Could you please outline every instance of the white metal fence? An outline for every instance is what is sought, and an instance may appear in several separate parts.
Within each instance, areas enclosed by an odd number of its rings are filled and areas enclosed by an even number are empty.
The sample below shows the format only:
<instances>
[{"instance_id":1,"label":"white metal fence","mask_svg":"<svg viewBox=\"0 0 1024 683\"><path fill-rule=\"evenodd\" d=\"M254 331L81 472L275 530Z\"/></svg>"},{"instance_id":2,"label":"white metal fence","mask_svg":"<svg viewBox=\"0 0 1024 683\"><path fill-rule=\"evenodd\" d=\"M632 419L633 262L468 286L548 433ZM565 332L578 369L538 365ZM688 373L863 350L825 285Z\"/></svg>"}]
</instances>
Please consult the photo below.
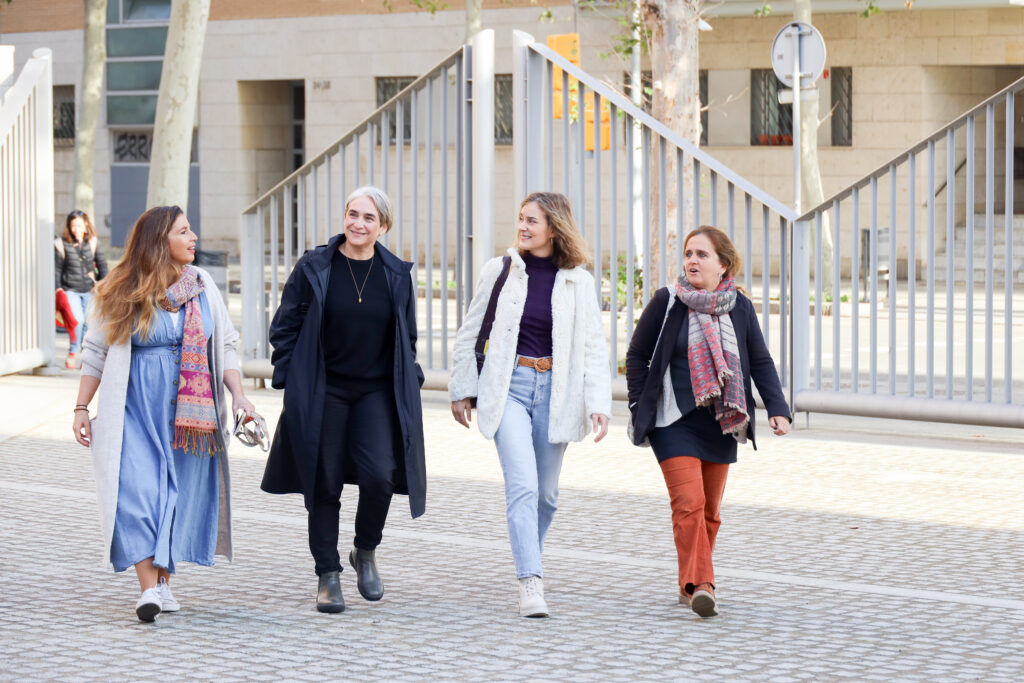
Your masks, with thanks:
<instances>
[{"instance_id":1,"label":"white metal fence","mask_svg":"<svg viewBox=\"0 0 1024 683\"><path fill-rule=\"evenodd\" d=\"M707 223L724 229L735 242L745 264L739 280L759 309L762 330L773 351L785 384L789 374L789 234L795 212L662 124L603 82L597 80L527 34L515 32L514 88L517 113L514 123L517 198L538 190L562 191L570 198L575 216L594 252L593 273L607 316L612 363L621 364L639 309L656 290L682 273L682 238L692 227Z\"/></svg>"},{"instance_id":2,"label":"white metal fence","mask_svg":"<svg viewBox=\"0 0 1024 683\"><path fill-rule=\"evenodd\" d=\"M269 377L267 330L285 280L301 251L339 232L345 194L360 184L377 183L394 197L399 212L386 244L402 257L418 263L420 356L432 387L444 386L455 333L470 299L476 270L494 251L495 241L512 241L495 228L494 204L516 205L530 190L564 191L594 255L595 294L603 305L614 373L623 358L639 311L656 288L675 278L682 264L682 234L705 222L726 230L745 260L740 282L759 310L761 325L796 410L1024 427L1024 406L1014 403L1023 390L1024 322L1013 306L1014 287L1024 288L1024 226L1014 229L1014 111L1020 111L1024 80L1016 83L803 216L692 145L613 90L524 33L514 34L513 103L514 183L495 183L493 33L487 30L410 85L328 149L256 201L243 215L243 334L247 375ZM826 257L825 233L834 238L833 260Z\"/></svg>"},{"instance_id":3,"label":"white metal fence","mask_svg":"<svg viewBox=\"0 0 1024 683\"><path fill-rule=\"evenodd\" d=\"M52 57L49 49L37 49L14 80L14 47L0 45L0 198L0 312L0 375L49 364L55 352L54 297L53 279L54 189L52 83Z\"/></svg>"},{"instance_id":4,"label":"white metal fence","mask_svg":"<svg viewBox=\"0 0 1024 683\"><path fill-rule=\"evenodd\" d=\"M376 184L390 194L395 204L395 224L382 240L398 257L415 262L414 272L420 290L420 362L427 370L448 368L450 347L472 293L474 267L492 248L485 233L474 242L473 224L489 225L488 182L473 183L474 172L489 180L493 150L493 32L486 31L470 46L458 49L408 86L327 149L279 183L247 209L243 217L243 331L244 355L247 375L266 376L270 373L265 361L271 354L266 334L285 281L298 257L309 247L323 243L342 230L343 203L349 192L362 185ZM487 122L487 126L473 124L476 119Z\"/></svg>"},{"instance_id":5,"label":"white metal fence","mask_svg":"<svg viewBox=\"0 0 1024 683\"><path fill-rule=\"evenodd\" d=\"M793 302L814 302L814 307L794 305L793 342L795 405L798 410L1019 427L1024 427L1024 386L1024 318L1013 296L1024 294L1024 221L1014 219L1014 122L1024 108L1024 82L1022 78L799 218L794 231ZM830 270L823 237L830 233L834 247Z\"/></svg>"}]
</instances>

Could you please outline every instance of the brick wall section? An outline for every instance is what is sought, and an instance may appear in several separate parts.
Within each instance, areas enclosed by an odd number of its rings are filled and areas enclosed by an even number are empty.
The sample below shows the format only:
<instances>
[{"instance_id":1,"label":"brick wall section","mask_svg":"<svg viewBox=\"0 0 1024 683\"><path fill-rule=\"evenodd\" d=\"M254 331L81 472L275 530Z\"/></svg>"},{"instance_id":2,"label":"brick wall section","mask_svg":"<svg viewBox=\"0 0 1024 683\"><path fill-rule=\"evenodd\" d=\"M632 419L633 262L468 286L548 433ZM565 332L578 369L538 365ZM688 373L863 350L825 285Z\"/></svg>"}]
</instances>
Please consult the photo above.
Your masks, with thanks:
<instances>
[{"instance_id":1,"label":"brick wall section","mask_svg":"<svg viewBox=\"0 0 1024 683\"><path fill-rule=\"evenodd\" d=\"M6 2L0 3L0 34L79 29L84 28L84 3L80 0L28 0L17 0L8 4Z\"/></svg>"}]
</instances>

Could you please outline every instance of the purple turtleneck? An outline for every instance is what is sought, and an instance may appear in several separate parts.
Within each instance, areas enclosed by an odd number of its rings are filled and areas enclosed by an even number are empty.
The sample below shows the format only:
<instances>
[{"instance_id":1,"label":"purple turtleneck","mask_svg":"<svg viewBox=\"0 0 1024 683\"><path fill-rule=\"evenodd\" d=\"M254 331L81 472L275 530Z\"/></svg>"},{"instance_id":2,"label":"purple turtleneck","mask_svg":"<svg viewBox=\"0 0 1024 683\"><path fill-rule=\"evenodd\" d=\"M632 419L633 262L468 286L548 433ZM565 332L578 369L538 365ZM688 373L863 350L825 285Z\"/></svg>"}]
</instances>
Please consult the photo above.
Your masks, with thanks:
<instances>
[{"instance_id":1,"label":"purple turtleneck","mask_svg":"<svg viewBox=\"0 0 1024 683\"><path fill-rule=\"evenodd\" d=\"M554 263L553 257L541 258L527 252L522 254L528 278L528 290L520 325L517 349L517 354L530 357L547 357L552 355L552 310L551 301L553 286L558 269Z\"/></svg>"}]
</instances>

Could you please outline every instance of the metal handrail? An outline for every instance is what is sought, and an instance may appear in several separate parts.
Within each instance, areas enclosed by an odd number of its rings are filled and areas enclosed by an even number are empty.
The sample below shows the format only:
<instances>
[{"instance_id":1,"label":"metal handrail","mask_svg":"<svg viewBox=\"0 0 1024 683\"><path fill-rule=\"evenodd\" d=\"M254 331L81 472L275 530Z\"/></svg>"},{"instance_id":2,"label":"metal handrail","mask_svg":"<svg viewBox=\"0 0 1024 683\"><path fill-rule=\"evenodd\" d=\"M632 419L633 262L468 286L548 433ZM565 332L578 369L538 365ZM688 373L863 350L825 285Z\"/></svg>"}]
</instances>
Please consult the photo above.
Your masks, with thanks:
<instances>
[{"instance_id":1,"label":"metal handrail","mask_svg":"<svg viewBox=\"0 0 1024 683\"><path fill-rule=\"evenodd\" d=\"M381 114L392 109L394 104L412 91L420 87L440 71L455 64L464 50L460 47L451 53L431 69L420 76L351 128L341 137L329 145L318 155L304 164L280 181L249 205L242 213L249 214L268 202L271 196L295 182L301 176L308 175L314 167L322 163L356 136L364 132L369 125L379 120Z\"/></svg>"},{"instance_id":2,"label":"metal handrail","mask_svg":"<svg viewBox=\"0 0 1024 683\"><path fill-rule=\"evenodd\" d=\"M872 179L886 173L891 166L901 164L912 156L927 149L929 144L941 141L950 130L956 130L965 125L969 119L983 112L990 105L996 104L1008 95L1024 91L1024 76L953 120L877 167L854 183L801 214L796 220L801 222L811 220L817 212L827 210L834 202L844 200L856 189L867 187Z\"/></svg>"},{"instance_id":3,"label":"metal handrail","mask_svg":"<svg viewBox=\"0 0 1024 683\"><path fill-rule=\"evenodd\" d=\"M577 80L585 84L587 88L609 101L619 110L646 126L666 140L686 152L702 164L751 196L763 205L774 211L784 218L791 221L795 219L797 215L795 211L733 171L719 161L685 139L667 126L639 108L627 98L607 85L593 78L559 54L546 46L531 40L528 47L563 70Z\"/></svg>"}]
</instances>

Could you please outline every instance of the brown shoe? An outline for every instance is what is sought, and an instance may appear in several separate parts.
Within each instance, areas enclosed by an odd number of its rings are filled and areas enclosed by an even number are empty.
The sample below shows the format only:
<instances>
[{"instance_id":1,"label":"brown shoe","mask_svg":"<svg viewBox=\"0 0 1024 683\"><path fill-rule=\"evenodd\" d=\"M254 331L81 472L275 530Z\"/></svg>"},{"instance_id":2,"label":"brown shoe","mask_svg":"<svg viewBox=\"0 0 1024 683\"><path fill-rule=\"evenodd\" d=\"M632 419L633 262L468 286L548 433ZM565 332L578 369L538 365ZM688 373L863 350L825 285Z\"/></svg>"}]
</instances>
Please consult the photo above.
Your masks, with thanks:
<instances>
[{"instance_id":1,"label":"brown shoe","mask_svg":"<svg viewBox=\"0 0 1024 683\"><path fill-rule=\"evenodd\" d=\"M705 618L719 615L716 609L717 605L714 593L714 588L709 584L702 584L696 588L690 602L690 606L693 611L700 616Z\"/></svg>"}]
</instances>

